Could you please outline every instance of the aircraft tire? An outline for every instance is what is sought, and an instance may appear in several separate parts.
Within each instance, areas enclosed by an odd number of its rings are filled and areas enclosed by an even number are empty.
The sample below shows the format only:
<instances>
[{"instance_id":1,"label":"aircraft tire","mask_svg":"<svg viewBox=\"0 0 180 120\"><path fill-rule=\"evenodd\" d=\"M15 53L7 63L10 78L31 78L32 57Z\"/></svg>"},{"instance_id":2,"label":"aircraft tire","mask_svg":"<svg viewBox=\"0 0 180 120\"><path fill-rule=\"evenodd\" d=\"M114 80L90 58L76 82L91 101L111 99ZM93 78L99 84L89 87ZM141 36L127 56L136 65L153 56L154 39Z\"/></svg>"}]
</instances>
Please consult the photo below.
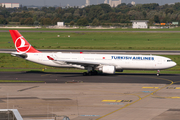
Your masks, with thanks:
<instances>
[{"instance_id":1,"label":"aircraft tire","mask_svg":"<svg viewBox=\"0 0 180 120\"><path fill-rule=\"evenodd\" d=\"M93 75L92 72L89 72L88 74L89 76Z\"/></svg>"},{"instance_id":2,"label":"aircraft tire","mask_svg":"<svg viewBox=\"0 0 180 120\"><path fill-rule=\"evenodd\" d=\"M86 71L85 73L84 71L83 76L87 76L88 75Z\"/></svg>"},{"instance_id":3,"label":"aircraft tire","mask_svg":"<svg viewBox=\"0 0 180 120\"><path fill-rule=\"evenodd\" d=\"M94 71L93 74L96 75L99 73L96 71Z\"/></svg>"}]
</instances>

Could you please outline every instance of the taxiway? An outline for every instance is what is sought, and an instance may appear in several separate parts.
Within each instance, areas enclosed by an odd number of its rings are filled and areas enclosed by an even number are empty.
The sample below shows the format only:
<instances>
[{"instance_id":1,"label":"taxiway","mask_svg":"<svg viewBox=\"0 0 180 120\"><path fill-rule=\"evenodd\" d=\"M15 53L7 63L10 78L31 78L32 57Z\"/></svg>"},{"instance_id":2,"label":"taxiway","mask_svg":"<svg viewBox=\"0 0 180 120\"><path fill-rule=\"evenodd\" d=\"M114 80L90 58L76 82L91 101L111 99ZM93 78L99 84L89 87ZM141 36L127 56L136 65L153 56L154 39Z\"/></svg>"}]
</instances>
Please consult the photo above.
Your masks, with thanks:
<instances>
[{"instance_id":1,"label":"taxiway","mask_svg":"<svg viewBox=\"0 0 180 120\"><path fill-rule=\"evenodd\" d=\"M12 109L18 109L24 119L24 120L35 119L51 119L57 116L61 117L65 115L69 117L72 120L133 120L159 120L180 119L180 106L179 102L180 98L180 74L161 74L161 76L157 77L156 74L126 74L122 73L113 75L85 76L80 73L48 73L44 72L40 73L34 72L0 72L0 80L13 80L36 81L40 81L43 83L0 83L0 106L2 110L7 108Z\"/></svg>"}]
</instances>

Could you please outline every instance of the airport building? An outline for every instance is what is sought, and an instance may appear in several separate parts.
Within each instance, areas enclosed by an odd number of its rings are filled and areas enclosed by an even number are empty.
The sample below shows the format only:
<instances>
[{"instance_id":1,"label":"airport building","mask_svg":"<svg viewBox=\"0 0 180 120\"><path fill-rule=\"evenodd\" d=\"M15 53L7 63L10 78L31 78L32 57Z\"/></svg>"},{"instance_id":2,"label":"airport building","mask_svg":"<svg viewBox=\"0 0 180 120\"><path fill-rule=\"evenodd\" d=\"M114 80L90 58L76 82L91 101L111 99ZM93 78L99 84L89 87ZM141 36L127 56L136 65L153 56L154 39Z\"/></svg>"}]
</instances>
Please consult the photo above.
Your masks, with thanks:
<instances>
[{"instance_id":1,"label":"airport building","mask_svg":"<svg viewBox=\"0 0 180 120\"><path fill-rule=\"evenodd\" d=\"M104 4L108 4L107 0L105 0L104 3Z\"/></svg>"},{"instance_id":2,"label":"airport building","mask_svg":"<svg viewBox=\"0 0 180 120\"><path fill-rule=\"evenodd\" d=\"M90 0L86 0L86 4L81 6L80 8L83 8L90 5Z\"/></svg>"},{"instance_id":3,"label":"airport building","mask_svg":"<svg viewBox=\"0 0 180 120\"><path fill-rule=\"evenodd\" d=\"M57 22L57 26L59 27L63 27L64 26L64 22Z\"/></svg>"},{"instance_id":4,"label":"airport building","mask_svg":"<svg viewBox=\"0 0 180 120\"><path fill-rule=\"evenodd\" d=\"M131 3L134 7L135 3L133 0Z\"/></svg>"},{"instance_id":5,"label":"airport building","mask_svg":"<svg viewBox=\"0 0 180 120\"><path fill-rule=\"evenodd\" d=\"M148 22L150 21L146 20L131 20L132 24L132 28L136 28L141 29L139 28L147 29L148 27Z\"/></svg>"},{"instance_id":6,"label":"airport building","mask_svg":"<svg viewBox=\"0 0 180 120\"><path fill-rule=\"evenodd\" d=\"M1 8L2 7L9 8L19 8L20 6L20 4L18 3L0 3Z\"/></svg>"},{"instance_id":7,"label":"airport building","mask_svg":"<svg viewBox=\"0 0 180 120\"><path fill-rule=\"evenodd\" d=\"M90 4L90 0L86 0L86 2L85 6L89 6Z\"/></svg>"},{"instance_id":8,"label":"airport building","mask_svg":"<svg viewBox=\"0 0 180 120\"><path fill-rule=\"evenodd\" d=\"M109 0L109 5L112 7L117 7L120 3L121 5L121 0L115 1ZM106 4L108 4L108 1L106 0L103 2Z\"/></svg>"}]
</instances>

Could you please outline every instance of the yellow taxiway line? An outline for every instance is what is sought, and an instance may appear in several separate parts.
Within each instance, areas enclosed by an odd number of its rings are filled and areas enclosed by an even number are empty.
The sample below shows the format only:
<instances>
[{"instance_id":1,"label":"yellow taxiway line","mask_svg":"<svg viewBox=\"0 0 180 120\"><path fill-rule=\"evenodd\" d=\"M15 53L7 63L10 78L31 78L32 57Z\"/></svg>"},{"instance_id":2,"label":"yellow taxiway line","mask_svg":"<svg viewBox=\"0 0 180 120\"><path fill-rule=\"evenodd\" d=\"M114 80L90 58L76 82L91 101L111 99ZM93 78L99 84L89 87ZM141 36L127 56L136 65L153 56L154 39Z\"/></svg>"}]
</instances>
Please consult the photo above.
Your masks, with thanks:
<instances>
[{"instance_id":1,"label":"yellow taxiway line","mask_svg":"<svg viewBox=\"0 0 180 120\"><path fill-rule=\"evenodd\" d=\"M133 100L103 100L100 102L131 102Z\"/></svg>"},{"instance_id":2,"label":"yellow taxiway line","mask_svg":"<svg viewBox=\"0 0 180 120\"><path fill-rule=\"evenodd\" d=\"M160 90L165 88L175 83L171 80L162 78L157 78L155 79L159 79L171 82L170 84L163 86L165 87L159 88L155 91L141 98L140 96L139 99L131 103L127 104L123 107L118 109L103 116L95 120L99 120L107 116L112 114L125 108L141 100L150 96L151 95L152 95L157 92L160 91Z\"/></svg>"},{"instance_id":3,"label":"yellow taxiway line","mask_svg":"<svg viewBox=\"0 0 180 120\"><path fill-rule=\"evenodd\" d=\"M144 89L158 89L160 87L141 87Z\"/></svg>"}]
</instances>

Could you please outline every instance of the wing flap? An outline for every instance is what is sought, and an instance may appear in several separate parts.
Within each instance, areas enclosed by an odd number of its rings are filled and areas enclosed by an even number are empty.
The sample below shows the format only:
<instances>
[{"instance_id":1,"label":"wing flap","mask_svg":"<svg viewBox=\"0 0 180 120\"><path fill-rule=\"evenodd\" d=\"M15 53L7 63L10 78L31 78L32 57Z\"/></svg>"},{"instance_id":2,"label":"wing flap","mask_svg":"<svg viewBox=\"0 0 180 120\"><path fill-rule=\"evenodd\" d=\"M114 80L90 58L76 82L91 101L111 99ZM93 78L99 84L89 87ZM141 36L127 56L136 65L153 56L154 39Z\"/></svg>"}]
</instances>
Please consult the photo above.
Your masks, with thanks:
<instances>
[{"instance_id":1,"label":"wing flap","mask_svg":"<svg viewBox=\"0 0 180 120\"><path fill-rule=\"evenodd\" d=\"M49 60L63 62L67 64L72 64L84 66L96 66L107 65L111 65L107 63L94 62L92 61L87 61L77 60L79 61L75 60L59 60L49 56L46 57L49 59Z\"/></svg>"},{"instance_id":2,"label":"wing flap","mask_svg":"<svg viewBox=\"0 0 180 120\"><path fill-rule=\"evenodd\" d=\"M57 60L63 62L64 62L68 64L74 64L84 66L98 66L102 64L97 62L81 61L67 60Z\"/></svg>"}]
</instances>

